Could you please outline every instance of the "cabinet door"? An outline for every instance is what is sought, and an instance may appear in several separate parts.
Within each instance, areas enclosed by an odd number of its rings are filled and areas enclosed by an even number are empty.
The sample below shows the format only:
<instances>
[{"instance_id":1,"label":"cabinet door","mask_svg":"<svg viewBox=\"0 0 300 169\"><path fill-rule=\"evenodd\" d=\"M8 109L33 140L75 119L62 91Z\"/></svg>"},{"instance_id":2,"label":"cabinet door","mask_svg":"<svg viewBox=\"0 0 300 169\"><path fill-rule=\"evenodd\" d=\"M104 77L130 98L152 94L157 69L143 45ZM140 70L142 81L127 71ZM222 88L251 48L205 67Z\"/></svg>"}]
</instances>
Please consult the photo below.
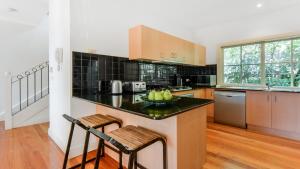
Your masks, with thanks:
<instances>
[{"instance_id":1,"label":"cabinet door","mask_svg":"<svg viewBox=\"0 0 300 169\"><path fill-rule=\"evenodd\" d=\"M263 127L271 128L271 95L269 92L255 91L247 91L246 94L246 120L247 124L254 125L258 126Z\"/></svg>"},{"instance_id":2,"label":"cabinet door","mask_svg":"<svg viewBox=\"0 0 300 169\"><path fill-rule=\"evenodd\" d=\"M206 48L203 46L195 44L194 47L195 52L194 53L194 65L202 66L206 65Z\"/></svg>"},{"instance_id":3,"label":"cabinet door","mask_svg":"<svg viewBox=\"0 0 300 169\"><path fill-rule=\"evenodd\" d=\"M141 50L141 54L143 59L155 59L155 60L160 58L160 54L158 50L157 50L160 44L159 42L159 38L160 32L157 31L153 29L145 27L142 27L142 32L141 43L142 47Z\"/></svg>"},{"instance_id":4,"label":"cabinet door","mask_svg":"<svg viewBox=\"0 0 300 169\"><path fill-rule=\"evenodd\" d=\"M159 41L159 37L160 33L159 32L155 30L141 25L133 28L129 30L129 59L135 60L136 59L147 59L151 60L155 59L159 59L160 55L159 51L158 49L160 44Z\"/></svg>"},{"instance_id":5,"label":"cabinet door","mask_svg":"<svg viewBox=\"0 0 300 169\"><path fill-rule=\"evenodd\" d=\"M214 89L211 89L207 88L206 90L206 94L204 95L206 95L206 99L214 100ZM207 106L207 116L212 117L214 117L214 104L211 104Z\"/></svg>"},{"instance_id":6,"label":"cabinet door","mask_svg":"<svg viewBox=\"0 0 300 169\"><path fill-rule=\"evenodd\" d=\"M177 58L179 48L178 50L179 43L178 45L178 40L177 38L164 33L160 33L159 38L160 44L159 48L156 49L159 50L160 54L160 60L163 61L173 61L175 62Z\"/></svg>"},{"instance_id":7,"label":"cabinet door","mask_svg":"<svg viewBox=\"0 0 300 169\"><path fill-rule=\"evenodd\" d=\"M195 50L194 49L194 44L190 42L183 40L182 41L182 46L180 54L181 57L182 55L182 60L183 62L181 63L193 65L194 63Z\"/></svg>"},{"instance_id":8,"label":"cabinet door","mask_svg":"<svg viewBox=\"0 0 300 169\"><path fill-rule=\"evenodd\" d=\"M196 98L200 98L205 99L205 89L197 89L196 91L195 89L194 96Z\"/></svg>"},{"instance_id":9,"label":"cabinet door","mask_svg":"<svg viewBox=\"0 0 300 169\"><path fill-rule=\"evenodd\" d=\"M299 108L300 98L298 93L275 92L274 92L272 94L272 128L285 131L294 132L299 132L299 127L298 123L300 122L299 119Z\"/></svg>"}]
</instances>

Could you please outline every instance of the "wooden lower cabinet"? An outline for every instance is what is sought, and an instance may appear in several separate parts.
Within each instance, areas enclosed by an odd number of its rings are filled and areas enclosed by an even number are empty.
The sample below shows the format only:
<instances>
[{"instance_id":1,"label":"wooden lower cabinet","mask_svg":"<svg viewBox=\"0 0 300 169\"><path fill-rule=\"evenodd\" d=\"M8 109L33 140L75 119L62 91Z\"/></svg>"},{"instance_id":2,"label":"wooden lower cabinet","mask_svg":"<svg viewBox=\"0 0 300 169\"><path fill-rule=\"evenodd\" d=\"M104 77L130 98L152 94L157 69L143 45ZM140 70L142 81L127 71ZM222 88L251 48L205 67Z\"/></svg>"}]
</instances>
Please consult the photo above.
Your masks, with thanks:
<instances>
[{"instance_id":1,"label":"wooden lower cabinet","mask_svg":"<svg viewBox=\"0 0 300 169\"><path fill-rule=\"evenodd\" d=\"M207 106L207 116L212 119L214 116L214 104L211 104ZM206 97L204 98L214 100L214 89L207 88L205 92L206 92L205 95Z\"/></svg>"},{"instance_id":2,"label":"wooden lower cabinet","mask_svg":"<svg viewBox=\"0 0 300 169\"><path fill-rule=\"evenodd\" d=\"M200 98L205 99L206 97L206 91L205 93L206 89L197 89L196 91L195 89L194 96L196 98Z\"/></svg>"},{"instance_id":3,"label":"wooden lower cabinet","mask_svg":"<svg viewBox=\"0 0 300 169\"><path fill-rule=\"evenodd\" d=\"M171 93L176 96L185 95L189 95L187 94L193 95L194 98L209 99L214 100L214 89L208 88L204 88L202 89L198 89L187 91L183 91L175 92ZM208 121L213 121L214 113L214 104L210 104L206 106Z\"/></svg>"},{"instance_id":4,"label":"wooden lower cabinet","mask_svg":"<svg viewBox=\"0 0 300 169\"><path fill-rule=\"evenodd\" d=\"M300 117L300 105L299 107L300 101L300 94L296 93L273 92L272 92L272 128L275 129L291 132L298 132L300 133L299 129Z\"/></svg>"},{"instance_id":5,"label":"wooden lower cabinet","mask_svg":"<svg viewBox=\"0 0 300 169\"><path fill-rule=\"evenodd\" d=\"M246 121L248 125L248 129L265 132L276 135L290 138L300 140L300 93L278 92L251 91L247 91L246 96Z\"/></svg>"},{"instance_id":6,"label":"wooden lower cabinet","mask_svg":"<svg viewBox=\"0 0 300 169\"><path fill-rule=\"evenodd\" d=\"M247 91L246 94L246 120L247 124L258 126L271 128L271 94L270 92L256 91Z\"/></svg>"},{"instance_id":7,"label":"wooden lower cabinet","mask_svg":"<svg viewBox=\"0 0 300 169\"><path fill-rule=\"evenodd\" d=\"M190 90L188 91L183 91L173 92L171 93L175 96L190 95L194 95L193 96L195 95L195 91L194 90Z\"/></svg>"}]
</instances>

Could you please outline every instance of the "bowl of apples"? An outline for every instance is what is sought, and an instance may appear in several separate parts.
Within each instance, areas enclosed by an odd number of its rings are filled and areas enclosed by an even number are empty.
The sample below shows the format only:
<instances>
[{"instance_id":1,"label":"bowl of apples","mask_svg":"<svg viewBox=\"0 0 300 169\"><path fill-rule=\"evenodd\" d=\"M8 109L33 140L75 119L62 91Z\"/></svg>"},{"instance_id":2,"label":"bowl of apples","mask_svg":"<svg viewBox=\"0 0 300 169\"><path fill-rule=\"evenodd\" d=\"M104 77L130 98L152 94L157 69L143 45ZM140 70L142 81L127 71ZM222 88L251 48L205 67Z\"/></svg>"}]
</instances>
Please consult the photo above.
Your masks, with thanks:
<instances>
[{"instance_id":1,"label":"bowl of apples","mask_svg":"<svg viewBox=\"0 0 300 169\"><path fill-rule=\"evenodd\" d=\"M158 90L160 91L155 90L151 90L146 96L142 98L145 101L149 103L153 104L157 106L161 106L171 104L180 99L180 97L174 96L172 94L170 91L171 90Z\"/></svg>"}]
</instances>

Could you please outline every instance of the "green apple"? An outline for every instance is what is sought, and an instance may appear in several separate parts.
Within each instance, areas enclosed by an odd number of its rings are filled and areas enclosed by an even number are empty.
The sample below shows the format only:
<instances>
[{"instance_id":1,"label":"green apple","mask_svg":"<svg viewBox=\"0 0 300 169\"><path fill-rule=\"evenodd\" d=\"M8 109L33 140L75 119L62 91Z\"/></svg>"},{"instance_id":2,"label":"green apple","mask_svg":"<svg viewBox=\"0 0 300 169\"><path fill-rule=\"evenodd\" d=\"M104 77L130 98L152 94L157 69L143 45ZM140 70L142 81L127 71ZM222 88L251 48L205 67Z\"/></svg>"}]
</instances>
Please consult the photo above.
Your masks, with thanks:
<instances>
[{"instance_id":1,"label":"green apple","mask_svg":"<svg viewBox=\"0 0 300 169\"><path fill-rule=\"evenodd\" d=\"M161 92L155 92L155 99L156 101L160 101L163 100L163 96Z\"/></svg>"},{"instance_id":2,"label":"green apple","mask_svg":"<svg viewBox=\"0 0 300 169\"><path fill-rule=\"evenodd\" d=\"M155 91L151 91L148 96L148 99L151 100L155 100Z\"/></svg>"}]
</instances>

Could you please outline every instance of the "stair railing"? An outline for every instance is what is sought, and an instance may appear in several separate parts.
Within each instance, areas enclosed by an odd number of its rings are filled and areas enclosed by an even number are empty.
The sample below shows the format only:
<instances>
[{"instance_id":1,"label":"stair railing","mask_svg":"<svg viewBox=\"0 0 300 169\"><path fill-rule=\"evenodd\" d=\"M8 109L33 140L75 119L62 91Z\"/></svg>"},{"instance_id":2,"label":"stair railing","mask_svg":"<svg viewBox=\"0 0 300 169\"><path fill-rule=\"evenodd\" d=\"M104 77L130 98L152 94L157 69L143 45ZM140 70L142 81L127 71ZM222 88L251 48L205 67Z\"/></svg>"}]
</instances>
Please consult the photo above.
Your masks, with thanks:
<instances>
[{"instance_id":1,"label":"stair railing","mask_svg":"<svg viewBox=\"0 0 300 169\"><path fill-rule=\"evenodd\" d=\"M32 104L45 97L45 96L49 95L49 66L48 61L47 61L35 66L31 69L17 75L11 77L11 109L12 115L14 115L28 107Z\"/></svg>"}]
</instances>

